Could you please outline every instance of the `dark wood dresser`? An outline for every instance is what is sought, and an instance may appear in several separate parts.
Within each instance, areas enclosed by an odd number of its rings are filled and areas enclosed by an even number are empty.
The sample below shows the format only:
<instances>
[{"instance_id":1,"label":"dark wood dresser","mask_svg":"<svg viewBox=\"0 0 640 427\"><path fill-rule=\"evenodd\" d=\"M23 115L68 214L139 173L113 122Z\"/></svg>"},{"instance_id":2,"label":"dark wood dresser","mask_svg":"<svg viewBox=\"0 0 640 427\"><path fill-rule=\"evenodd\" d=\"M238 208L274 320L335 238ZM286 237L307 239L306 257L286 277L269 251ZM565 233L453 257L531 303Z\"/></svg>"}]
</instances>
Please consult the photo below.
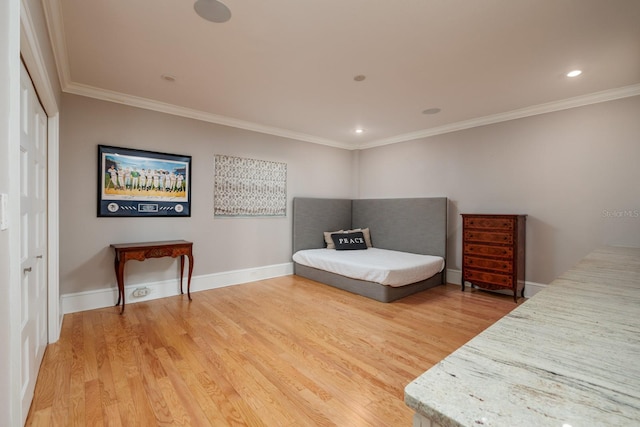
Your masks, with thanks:
<instances>
[{"instance_id":1,"label":"dark wood dresser","mask_svg":"<svg viewBox=\"0 0 640 427\"><path fill-rule=\"evenodd\" d=\"M465 281L476 287L491 290L504 290L509 289L513 291L514 301L517 302L518 292L524 298L525 278L525 229L526 215L462 214L463 221L462 264L462 291L465 291Z\"/></svg>"}]
</instances>

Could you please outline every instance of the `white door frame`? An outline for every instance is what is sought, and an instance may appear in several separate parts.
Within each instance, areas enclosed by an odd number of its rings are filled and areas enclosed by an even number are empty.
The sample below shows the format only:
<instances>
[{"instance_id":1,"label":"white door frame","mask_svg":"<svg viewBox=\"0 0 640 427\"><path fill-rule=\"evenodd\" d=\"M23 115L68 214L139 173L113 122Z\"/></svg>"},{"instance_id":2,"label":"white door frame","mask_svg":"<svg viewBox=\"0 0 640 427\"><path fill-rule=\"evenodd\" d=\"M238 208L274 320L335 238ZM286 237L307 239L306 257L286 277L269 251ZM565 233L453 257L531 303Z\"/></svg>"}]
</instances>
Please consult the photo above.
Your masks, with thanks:
<instances>
[{"instance_id":1,"label":"white door frame","mask_svg":"<svg viewBox=\"0 0 640 427\"><path fill-rule=\"evenodd\" d=\"M48 119L48 222L48 339L49 343L56 342L59 338L62 322L62 314L59 287L59 192L58 188L59 178L59 109L50 77L47 71L31 15L26 0L21 0L20 27L20 50L22 58L33 82Z\"/></svg>"},{"instance_id":2,"label":"white door frame","mask_svg":"<svg viewBox=\"0 0 640 427\"><path fill-rule=\"evenodd\" d=\"M9 176L19 176L20 130L20 55L30 74L48 118L47 126L49 135L48 172L48 248L49 262L47 274L48 280L48 338L51 343L58 340L62 321L59 293L58 182L59 130L59 109L54 89L55 77L49 75L37 35L36 27L29 11L28 0L9 0L1 3L2 21L7 38L0 42L2 52L6 55L7 66L3 70L3 77L8 77L6 89L9 110L6 145L9 159L2 164L8 167ZM9 228L1 233L7 233L9 258L2 263L8 267L8 300L3 306L9 307L8 322L4 327L3 336L8 335L8 352L2 360L7 363L3 368L2 378L9 381L1 383L0 392L3 400L0 425L19 425L21 418L20 380L21 352L20 327L21 319L20 294L20 259L18 251L20 247L20 189L18 180L13 179L8 182L9 208ZM4 86L0 91L5 94ZM41 33L47 30L40 28Z\"/></svg>"}]
</instances>

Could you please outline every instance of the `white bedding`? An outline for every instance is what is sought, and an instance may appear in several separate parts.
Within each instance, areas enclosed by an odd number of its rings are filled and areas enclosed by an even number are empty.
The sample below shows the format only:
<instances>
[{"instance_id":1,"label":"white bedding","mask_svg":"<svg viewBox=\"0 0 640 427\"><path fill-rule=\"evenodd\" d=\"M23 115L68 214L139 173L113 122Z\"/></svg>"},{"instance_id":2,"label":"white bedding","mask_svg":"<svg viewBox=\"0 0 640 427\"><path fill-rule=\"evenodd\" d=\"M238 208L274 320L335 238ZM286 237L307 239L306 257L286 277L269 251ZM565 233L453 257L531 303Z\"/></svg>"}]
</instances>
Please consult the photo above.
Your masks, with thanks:
<instances>
[{"instance_id":1,"label":"white bedding","mask_svg":"<svg viewBox=\"0 0 640 427\"><path fill-rule=\"evenodd\" d=\"M437 256L424 255L381 249L373 247L365 250L355 250L337 251L333 249L311 249L298 251L293 256L293 260L299 264L357 279L378 283L394 287L402 286L427 279L442 271L444 267L444 258Z\"/></svg>"}]
</instances>

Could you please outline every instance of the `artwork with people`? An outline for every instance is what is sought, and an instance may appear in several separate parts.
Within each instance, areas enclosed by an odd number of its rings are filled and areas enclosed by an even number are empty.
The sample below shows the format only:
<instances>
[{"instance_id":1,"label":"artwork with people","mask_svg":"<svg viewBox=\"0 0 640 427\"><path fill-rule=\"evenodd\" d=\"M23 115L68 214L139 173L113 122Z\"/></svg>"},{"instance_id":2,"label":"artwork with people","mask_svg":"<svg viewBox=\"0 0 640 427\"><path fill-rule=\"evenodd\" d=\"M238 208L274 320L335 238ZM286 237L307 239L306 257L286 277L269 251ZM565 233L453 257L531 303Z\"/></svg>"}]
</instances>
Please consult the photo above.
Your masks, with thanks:
<instances>
[{"instance_id":1,"label":"artwork with people","mask_svg":"<svg viewBox=\"0 0 640 427\"><path fill-rule=\"evenodd\" d=\"M191 215L191 202L190 198L191 156L173 154L119 147L98 145L98 185L97 216L166 216L187 217Z\"/></svg>"},{"instance_id":2,"label":"artwork with people","mask_svg":"<svg viewBox=\"0 0 640 427\"><path fill-rule=\"evenodd\" d=\"M187 170L188 165L183 162L178 162L133 156L114 155L106 154L103 163L106 168L104 174L103 197L109 199L115 197L136 198L140 197L169 198L173 200L186 197L188 187Z\"/></svg>"}]
</instances>

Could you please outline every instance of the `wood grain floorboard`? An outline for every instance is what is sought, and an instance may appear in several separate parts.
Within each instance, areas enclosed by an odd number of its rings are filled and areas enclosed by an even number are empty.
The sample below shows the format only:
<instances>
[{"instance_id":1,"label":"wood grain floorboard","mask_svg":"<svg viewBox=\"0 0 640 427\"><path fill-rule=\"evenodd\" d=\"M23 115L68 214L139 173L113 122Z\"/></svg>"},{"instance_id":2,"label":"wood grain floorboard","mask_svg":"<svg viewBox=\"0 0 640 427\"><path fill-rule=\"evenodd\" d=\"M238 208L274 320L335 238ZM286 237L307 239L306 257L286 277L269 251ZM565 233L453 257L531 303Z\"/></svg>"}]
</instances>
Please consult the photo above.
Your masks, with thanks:
<instances>
[{"instance_id":1,"label":"wood grain floorboard","mask_svg":"<svg viewBox=\"0 0 640 427\"><path fill-rule=\"evenodd\" d=\"M35 395L26 425L33 426L411 426L413 413L403 402L405 385L516 307L510 297L472 289L463 293L456 285L439 286L392 303L381 303L296 276L287 276L195 293L191 303L184 295L128 305L124 316L114 307L65 315L59 342L48 346L36 386Z\"/></svg>"}]
</instances>

